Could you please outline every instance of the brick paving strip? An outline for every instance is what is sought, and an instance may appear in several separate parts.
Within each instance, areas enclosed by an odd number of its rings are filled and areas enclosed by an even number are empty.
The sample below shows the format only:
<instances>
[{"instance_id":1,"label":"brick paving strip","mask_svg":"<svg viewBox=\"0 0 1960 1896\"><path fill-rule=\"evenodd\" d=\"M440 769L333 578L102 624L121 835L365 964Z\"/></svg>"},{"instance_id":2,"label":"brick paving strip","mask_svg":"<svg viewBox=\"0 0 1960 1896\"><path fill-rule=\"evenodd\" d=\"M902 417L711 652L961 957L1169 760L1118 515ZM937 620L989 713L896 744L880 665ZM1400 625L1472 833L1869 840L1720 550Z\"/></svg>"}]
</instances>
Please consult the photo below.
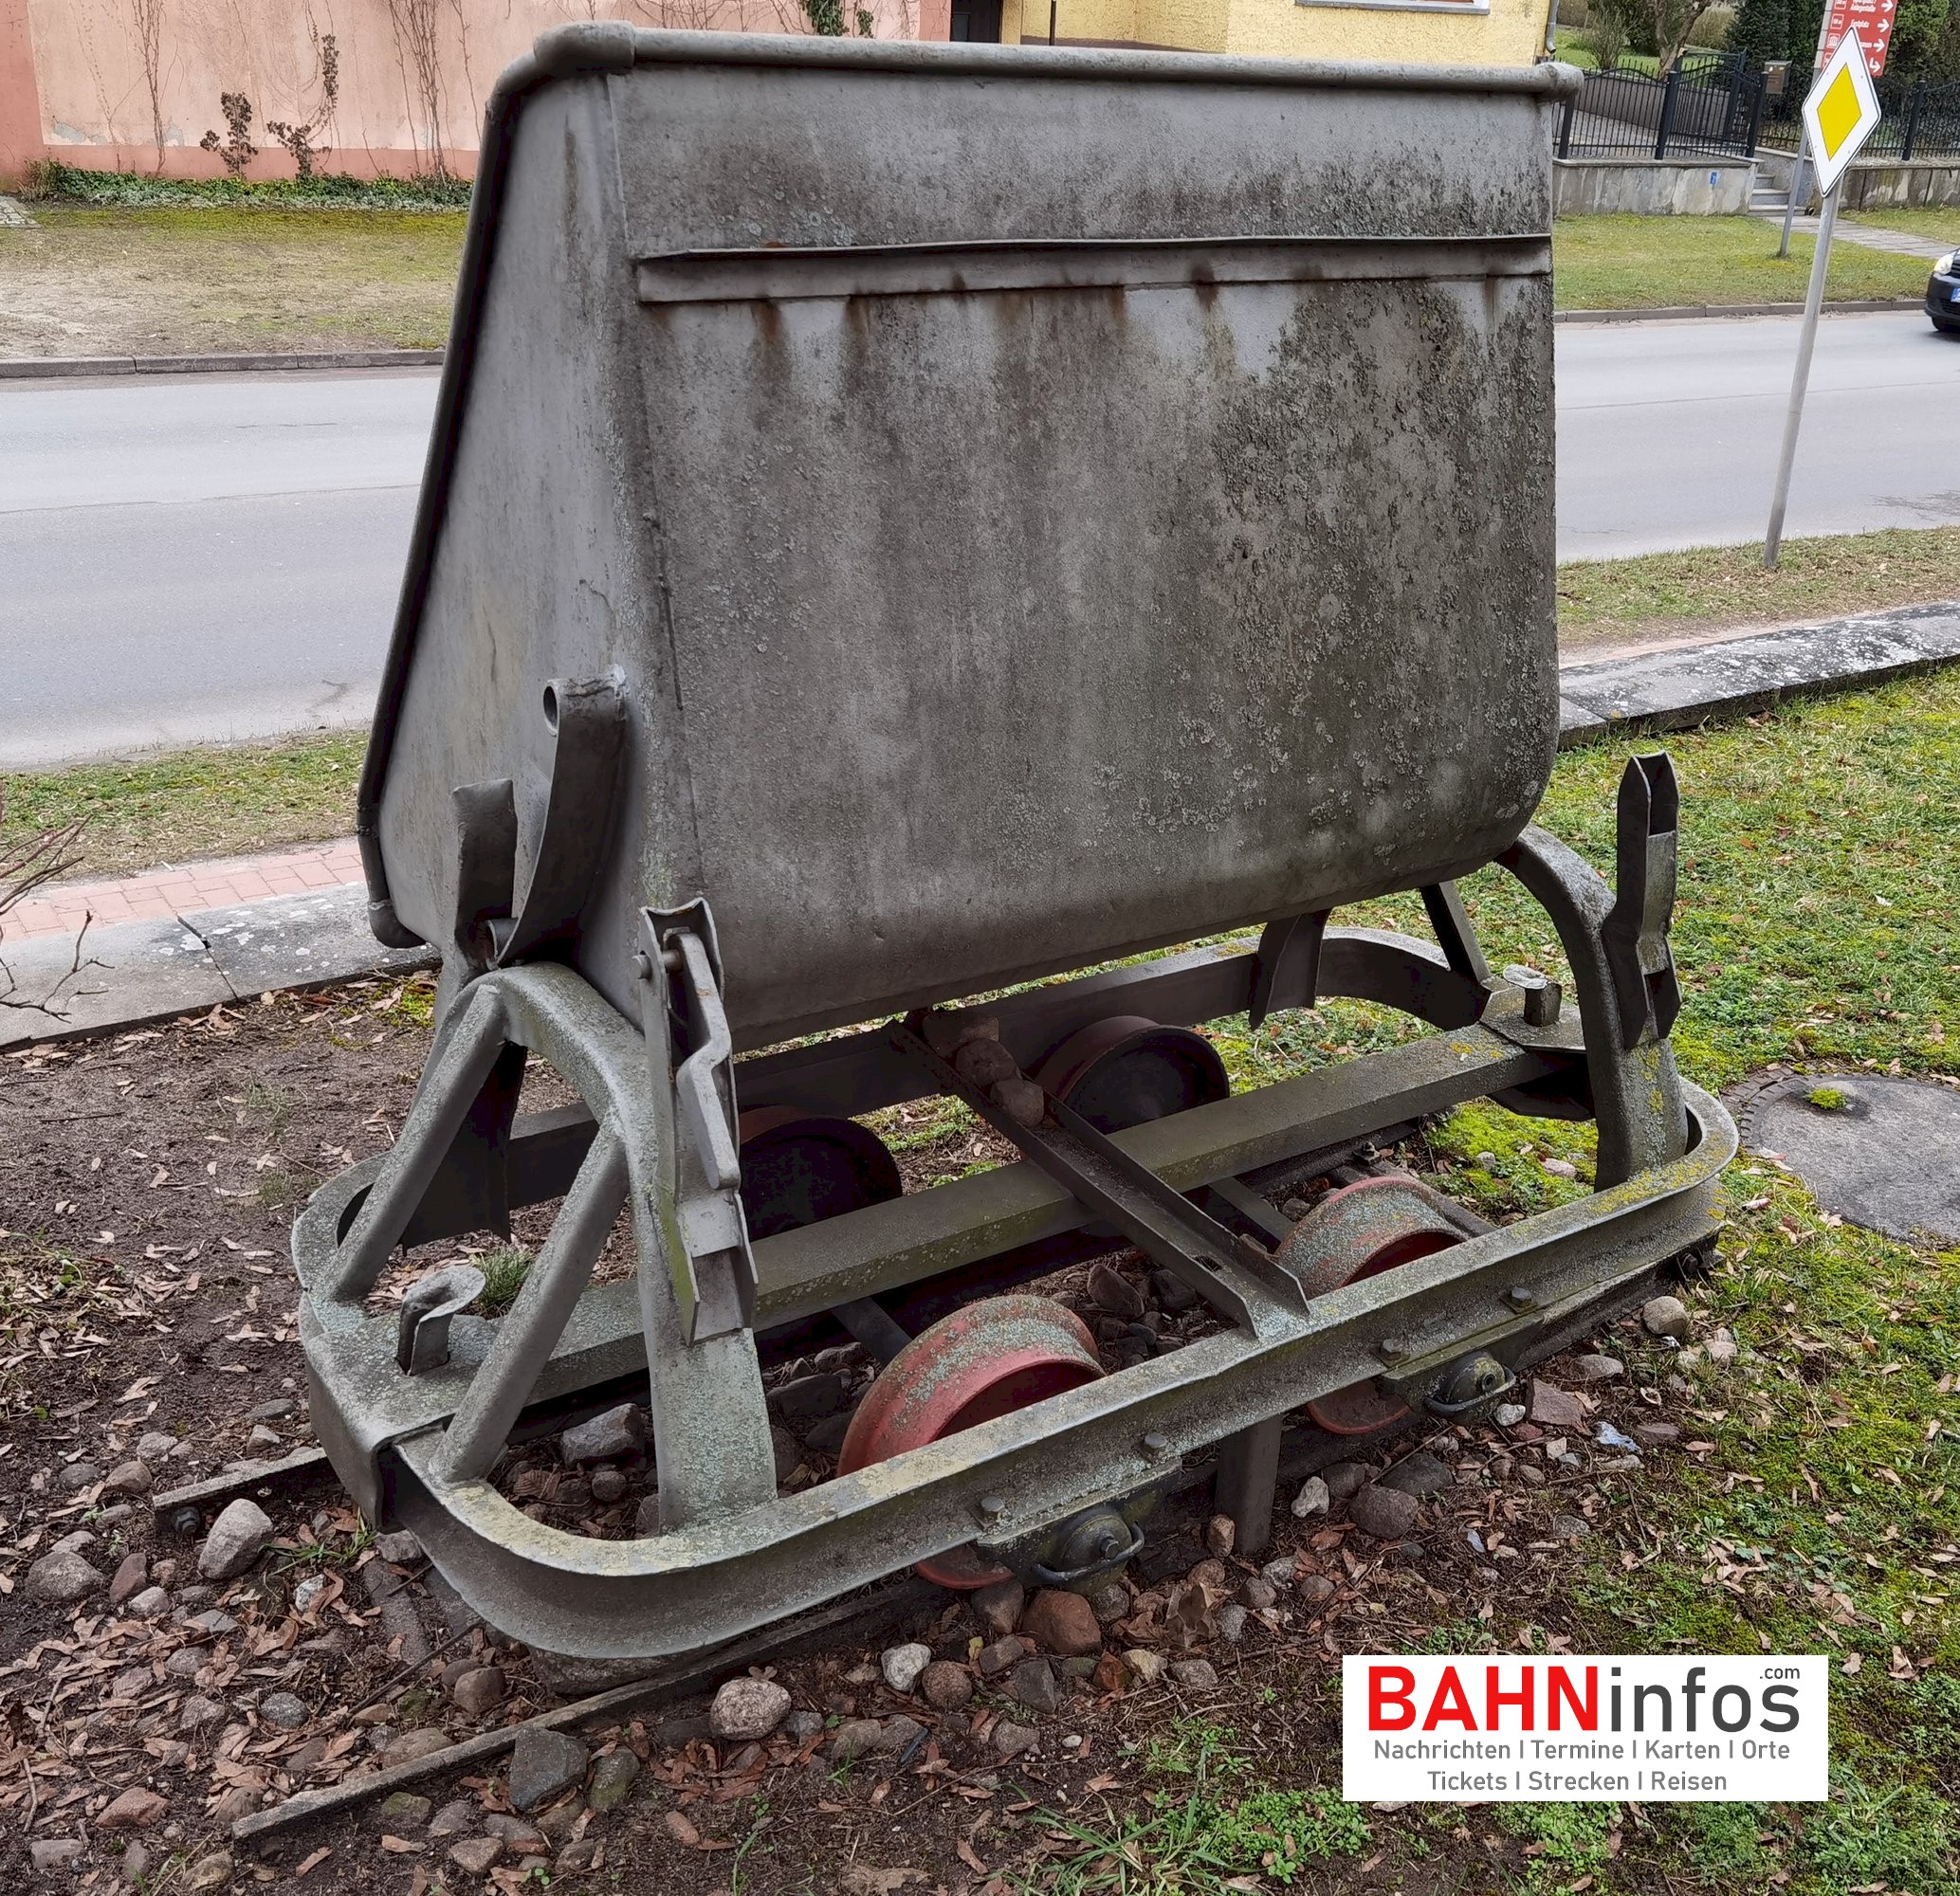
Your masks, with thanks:
<instances>
[{"instance_id":1,"label":"brick paving strip","mask_svg":"<svg viewBox=\"0 0 1960 1896\"><path fill-rule=\"evenodd\" d=\"M369 932L357 848L351 838L262 855L156 869L119 880L49 886L0 920L0 957L17 1001L63 984L59 1016L0 1004L0 1048L96 1032L245 1001L266 992L431 966L434 950L384 951ZM1794 692L1873 684L1960 660L1960 600L1765 631L1742 629L1618 650L1583 649L1560 668L1561 744L1584 743L1632 721L1649 729L1682 728L1763 708ZM72 975L76 933L89 917L82 951L89 964Z\"/></svg>"},{"instance_id":2,"label":"brick paving strip","mask_svg":"<svg viewBox=\"0 0 1960 1896\"><path fill-rule=\"evenodd\" d=\"M49 934L72 937L87 918L97 929L133 921L154 921L260 902L267 899L359 884L363 879L357 848L352 837L271 853L163 867L117 880L67 883L47 886L9 911L0 925L0 940L8 944Z\"/></svg>"}]
</instances>

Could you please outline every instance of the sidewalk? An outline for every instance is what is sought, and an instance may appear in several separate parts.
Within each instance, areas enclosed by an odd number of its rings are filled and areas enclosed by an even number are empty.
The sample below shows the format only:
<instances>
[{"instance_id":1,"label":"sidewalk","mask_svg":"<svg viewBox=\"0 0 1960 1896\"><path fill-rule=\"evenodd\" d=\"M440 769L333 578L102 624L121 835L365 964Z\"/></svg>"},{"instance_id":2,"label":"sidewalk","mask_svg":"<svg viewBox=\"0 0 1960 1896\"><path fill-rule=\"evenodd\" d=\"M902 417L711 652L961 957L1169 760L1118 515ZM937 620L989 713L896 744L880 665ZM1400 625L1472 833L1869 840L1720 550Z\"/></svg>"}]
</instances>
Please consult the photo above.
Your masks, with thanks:
<instances>
[{"instance_id":1,"label":"sidewalk","mask_svg":"<svg viewBox=\"0 0 1960 1896\"><path fill-rule=\"evenodd\" d=\"M384 950L368 931L364 883L355 842L345 839L268 854L154 870L127 878L48 887L0 921L0 956L22 995L42 994L70 974L82 921L83 968L64 988L64 1018L0 1006L0 1048L92 1032L250 999L265 992L429 967L438 958L432 949ZM1960 600L1765 631L1740 629L1648 647L1575 652L1560 672L1561 746L1587 742L1631 720L1651 729L1683 728L1761 708L1794 691L1869 684L1960 660Z\"/></svg>"},{"instance_id":2,"label":"sidewalk","mask_svg":"<svg viewBox=\"0 0 1960 1896\"><path fill-rule=\"evenodd\" d=\"M1868 248L1932 261L1954 248L1954 244L1908 234L1840 217L1835 226L1834 238ZM1792 220L1792 233L1815 238L1821 220L1817 216L1800 214ZM1755 213L1765 222L1781 229L1783 211Z\"/></svg>"}]
</instances>

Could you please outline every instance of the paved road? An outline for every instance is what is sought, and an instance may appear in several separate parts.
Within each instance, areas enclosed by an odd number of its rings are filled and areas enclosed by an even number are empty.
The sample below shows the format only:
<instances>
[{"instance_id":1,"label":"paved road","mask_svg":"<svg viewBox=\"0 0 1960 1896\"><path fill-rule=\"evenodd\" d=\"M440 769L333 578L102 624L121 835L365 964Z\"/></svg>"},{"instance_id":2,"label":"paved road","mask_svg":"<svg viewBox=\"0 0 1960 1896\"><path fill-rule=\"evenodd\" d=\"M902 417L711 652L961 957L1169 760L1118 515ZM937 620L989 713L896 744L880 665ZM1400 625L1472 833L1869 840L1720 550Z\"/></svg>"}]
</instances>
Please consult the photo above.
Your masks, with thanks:
<instances>
[{"instance_id":1,"label":"paved road","mask_svg":"<svg viewBox=\"0 0 1960 1896\"><path fill-rule=\"evenodd\" d=\"M1759 540L1765 529L1798 333L1796 320L1777 319L1560 326L1557 344L1559 553L1564 560ZM1917 312L1834 316L1821 321L1786 531L1791 536L1942 524L1960 520L1960 474L1947 460L1943 444L1960 438L1960 338L1939 336Z\"/></svg>"},{"instance_id":2,"label":"paved road","mask_svg":"<svg viewBox=\"0 0 1960 1896\"><path fill-rule=\"evenodd\" d=\"M365 720L371 710L401 573L436 383L430 373L115 380L79 384L0 383L0 768L15 768L154 744L245 738Z\"/></svg>"},{"instance_id":3,"label":"paved road","mask_svg":"<svg viewBox=\"0 0 1960 1896\"><path fill-rule=\"evenodd\" d=\"M381 665L434 392L432 373L391 373L0 386L0 769L151 744L247 737L365 720ZM1752 540L1762 533L1797 330L1790 319L1621 324L1559 329L1559 552L1566 559ZM1947 445L1960 440L1960 343L1934 336L1917 314L1832 317L1823 326L1787 531L1807 534L1960 520L1960 477L1948 470Z\"/></svg>"}]
</instances>

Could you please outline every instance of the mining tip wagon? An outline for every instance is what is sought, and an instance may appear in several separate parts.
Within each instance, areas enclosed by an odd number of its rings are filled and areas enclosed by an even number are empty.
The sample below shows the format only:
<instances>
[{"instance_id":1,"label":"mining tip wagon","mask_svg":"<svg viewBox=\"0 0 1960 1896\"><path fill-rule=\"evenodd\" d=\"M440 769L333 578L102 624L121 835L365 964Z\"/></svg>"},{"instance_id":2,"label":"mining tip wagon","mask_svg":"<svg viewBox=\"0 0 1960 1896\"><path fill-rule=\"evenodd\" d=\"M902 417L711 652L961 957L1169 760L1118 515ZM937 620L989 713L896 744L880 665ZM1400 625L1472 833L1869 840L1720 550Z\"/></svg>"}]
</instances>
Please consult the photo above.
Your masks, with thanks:
<instances>
[{"instance_id":1,"label":"mining tip wagon","mask_svg":"<svg viewBox=\"0 0 1960 1896\"><path fill-rule=\"evenodd\" d=\"M1621 788L1616 886L1530 821L1556 750L1548 126L1574 75L653 33L603 25L559 29L503 77L491 104L427 473L359 804L375 932L441 952L436 1045L396 1144L318 1192L294 1231L316 1426L344 1483L377 1522L410 1526L459 1592L506 1632L569 1654L647 1656L705 1646L911 1565L956 1588L1007 1575L1089 1588L1136 1556L1161 1497L1206 1470L1247 1551L1268 1535L1277 1464L1325 1462L1423 1415L1478 1418L1542 1356L1705 1251L1731 1121L1671 1061L1676 790L1664 757L1637 759ZM1597 1190L1496 1230L1378 1157L1423 1116L1475 1098L1598 1122ZM651 1413L646 1507L614 1537L559 1531L498 1486L512 1448L628 1394ZM1341 994L1396 1007L1433 1030L1376 1053L1235 1092L1205 1024L1273 1019ZM768 1379L828 1343L877 1367L813 1482L779 1489ZM395 1306L373 1296L393 1257L560 1200L513 1306L486 1319L474 1266L423 1271ZM867 1116L937 1095L963 1103L1019 1159L910 1192ZM1498 863L1547 910L1570 975L1487 969L1456 882ZM1122 1246L1143 1252L1180 1321L1096 1330L1038 1287L1061 1267ZM1426 938L1331 922L1344 904L1420 890ZM583 1103L526 1111L522 1085L542 1061ZM637 1268L593 1275L623 1212Z\"/></svg>"}]
</instances>

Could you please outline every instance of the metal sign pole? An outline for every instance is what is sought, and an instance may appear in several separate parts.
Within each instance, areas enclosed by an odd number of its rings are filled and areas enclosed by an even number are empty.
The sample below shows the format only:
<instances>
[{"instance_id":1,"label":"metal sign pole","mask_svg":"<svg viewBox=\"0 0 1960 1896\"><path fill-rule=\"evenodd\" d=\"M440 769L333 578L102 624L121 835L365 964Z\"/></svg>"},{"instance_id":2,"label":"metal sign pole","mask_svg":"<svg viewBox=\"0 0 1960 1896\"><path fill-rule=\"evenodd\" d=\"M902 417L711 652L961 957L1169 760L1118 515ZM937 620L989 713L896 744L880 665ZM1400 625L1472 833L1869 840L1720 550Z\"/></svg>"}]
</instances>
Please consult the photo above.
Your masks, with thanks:
<instances>
[{"instance_id":1,"label":"metal sign pole","mask_svg":"<svg viewBox=\"0 0 1960 1896\"><path fill-rule=\"evenodd\" d=\"M1764 549L1763 564L1772 571L1778 563L1791 474L1824 287L1841 184L1835 181L1823 198L1773 498Z\"/></svg>"},{"instance_id":2,"label":"metal sign pole","mask_svg":"<svg viewBox=\"0 0 1960 1896\"><path fill-rule=\"evenodd\" d=\"M1792 227L1800 190L1803 186L1807 150L1807 132L1800 130L1800 137L1787 191L1787 198L1780 243L1776 255L1780 260L1787 257Z\"/></svg>"}]
</instances>

